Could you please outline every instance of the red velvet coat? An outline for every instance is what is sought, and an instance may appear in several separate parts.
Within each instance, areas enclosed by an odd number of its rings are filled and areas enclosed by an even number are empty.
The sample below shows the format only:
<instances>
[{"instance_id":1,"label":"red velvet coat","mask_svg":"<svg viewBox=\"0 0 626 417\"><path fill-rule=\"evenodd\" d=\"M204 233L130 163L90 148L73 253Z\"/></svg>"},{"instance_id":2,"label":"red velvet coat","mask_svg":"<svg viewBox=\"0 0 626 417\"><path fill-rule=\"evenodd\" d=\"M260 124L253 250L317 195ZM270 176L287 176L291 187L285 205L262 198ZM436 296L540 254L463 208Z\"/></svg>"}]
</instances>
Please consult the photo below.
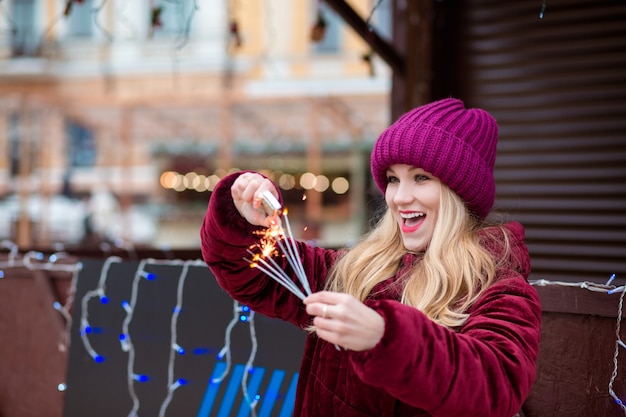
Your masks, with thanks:
<instances>
[{"instance_id":1,"label":"red velvet coat","mask_svg":"<svg viewBox=\"0 0 626 417\"><path fill-rule=\"evenodd\" d=\"M433 322L417 309L401 304L398 299L402 286L390 286L395 288L366 301L367 305L376 310L385 320L385 331L381 340L373 349L364 352L338 351L335 346L312 335L307 337L299 378L294 413L296 417L403 417L408 416L467 417L511 417L518 411L529 392L534 379L540 332L541 307L536 290L526 282L530 269L530 259L523 241L523 227L511 222L513 253L508 268L498 271L498 279L469 310L470 317L462 328L455 332ZM230 188L237 173L222 180L213 192L201 231L202 255L221 286L235 299L250 306L256 312L288 321L302 328L311 324L311 318L298 298L243 260L247 256L246 249L256 241L255 228L238 214L230 196ZM304 266L313 291L322 289L329 268L336 257L336 252L299 243ZM391 277L385 284L394 283L397 277Z\"/></svg>"}]
</instances>

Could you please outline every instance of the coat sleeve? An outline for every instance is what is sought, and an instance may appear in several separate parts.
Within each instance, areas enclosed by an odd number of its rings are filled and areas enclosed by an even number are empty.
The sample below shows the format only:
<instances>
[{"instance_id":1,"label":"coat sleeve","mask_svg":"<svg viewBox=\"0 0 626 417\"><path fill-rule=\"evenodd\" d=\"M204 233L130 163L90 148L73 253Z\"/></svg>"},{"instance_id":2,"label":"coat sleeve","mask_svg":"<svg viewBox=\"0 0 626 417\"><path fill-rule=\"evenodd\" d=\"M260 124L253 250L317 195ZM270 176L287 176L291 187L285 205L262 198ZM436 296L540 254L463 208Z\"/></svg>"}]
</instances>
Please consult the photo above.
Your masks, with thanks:
<instances>
[{"instance_id":1,"label":"coat sleeve","mask_svg":"<svg viewBox=\"0 0 626 417\"><path fill-rule=\"evenodd\" d=\"M257 268L252 268L244 258L251 259L248 249L260 241L258 233L264 229L250 224L239 213L234 205L230 192L230 188L240 173L236 173L222 179L214 189L200 231L202 257L216 278L219 285L234 299L249 306L253 310L269 317L282 319L302 327L310 326L310 319L300 299ZM313 291L320 289L326 274L326 262L332 258L333 252L317 248L298 242L298 247L306 274ZM297 278L283 256L273 257L285 272L297 283Z\"/></svg>"},{"instance_id":2,"label":"coat sleeve","mask_svg":"<svg viewBox=\"0 0 626 417\"><path fill-rule=\"evenodd\" d=\"M355 371L364 382L385 390L404 403L426 410L433 416L498 417L514 416L529 393L534 379L540 332L541 307L537 291L521 276L513 272L508 278L500 280L489 288L472 307L469 319L459 333L455 332L433 322L418 310L390 300L373 301L370 305L382 315L385 321L385 334L377 346L366 352L352 352L350 360Z\"/></svg>"}]
</instances>

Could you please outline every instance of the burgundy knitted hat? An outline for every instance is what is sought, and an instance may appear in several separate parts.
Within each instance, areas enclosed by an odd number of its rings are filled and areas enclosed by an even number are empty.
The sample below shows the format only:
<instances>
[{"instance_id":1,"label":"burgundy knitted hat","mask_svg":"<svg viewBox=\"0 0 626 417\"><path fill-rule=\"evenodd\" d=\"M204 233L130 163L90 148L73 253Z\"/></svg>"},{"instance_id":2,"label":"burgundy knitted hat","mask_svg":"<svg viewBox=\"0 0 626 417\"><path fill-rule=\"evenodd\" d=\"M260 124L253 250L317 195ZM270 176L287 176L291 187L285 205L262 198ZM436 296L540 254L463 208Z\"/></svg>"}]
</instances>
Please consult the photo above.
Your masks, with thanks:
<instances>
[{"instance_id":1,"label":"burgundy knitted hat","mask_svg":"<svg viewBox=\"0 0 626 417\"><path fill-rule=\"evenodd\" d=\"M421 168L437 177L463 199L472 213L482 218L486 217L493 205L495 196L495 183L493 175L498 134L498 127L494 118L482 109L466 109L462 101L454 98L448 98L418 107L406 113L382 133L375 144L371 156L371 171L378 187L384 194L387 184L386 171L392 164L407 164Z\"/></svg>"}]
</instances>

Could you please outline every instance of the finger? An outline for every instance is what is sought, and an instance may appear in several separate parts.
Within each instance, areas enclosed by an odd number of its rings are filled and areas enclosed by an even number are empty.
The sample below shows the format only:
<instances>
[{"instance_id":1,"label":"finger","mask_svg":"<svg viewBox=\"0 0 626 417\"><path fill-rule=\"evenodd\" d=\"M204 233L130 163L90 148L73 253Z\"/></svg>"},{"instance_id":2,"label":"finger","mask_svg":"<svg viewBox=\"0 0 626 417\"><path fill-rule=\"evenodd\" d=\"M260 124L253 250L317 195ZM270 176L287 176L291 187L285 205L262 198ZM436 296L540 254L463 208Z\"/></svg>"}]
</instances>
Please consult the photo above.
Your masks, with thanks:
<instances>
[{"instance_id":1,"label":"finger","mask_svg":"<svg viewBox=\"0 0 626 417\"><path fill-rule=\"evenodd\" d=\"M343 350L347 350L347 346L344 345L349 343L349 342L340 337L337 333L332 330L327 329L322 327L316 327L316 333L319 338L324 340L330 343L334 344L335 348L340 351Z\"/></svg>"},{"instance_id":2,"label":"finger","mask_svg":"<svg viewBox=\"0 0 626 417\"><path fill-rule=\"evenodd\" d=\"M330 305L325 303L309 303L306 307L306 312L310 315L322 318L330 318L329 313Z\"/></svg>"},{"instance_id":3,"label":"finger","mask_svg":"<svg viewBox=\"0 0 626 417\"><path fill-rule=\"evenodd\" d=\"M324 303L334 305L344 304L349 302L352 297L348 294L328 291L319 291L308 296L304 301L305 305L312 303Z\"/></svg>"}]
</instances>

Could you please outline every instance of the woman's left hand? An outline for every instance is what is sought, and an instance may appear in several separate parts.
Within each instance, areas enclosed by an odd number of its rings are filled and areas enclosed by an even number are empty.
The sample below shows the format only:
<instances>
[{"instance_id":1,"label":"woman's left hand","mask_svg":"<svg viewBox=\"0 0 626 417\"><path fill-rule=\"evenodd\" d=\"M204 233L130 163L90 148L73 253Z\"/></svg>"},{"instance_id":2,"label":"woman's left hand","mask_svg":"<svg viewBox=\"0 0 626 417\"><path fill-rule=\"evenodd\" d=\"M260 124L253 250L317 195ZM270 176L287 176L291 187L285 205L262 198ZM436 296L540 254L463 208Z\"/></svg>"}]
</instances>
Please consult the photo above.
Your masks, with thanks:
<instances>
[{"instance_id":1,"label":"woman's left hand","mask_svg":"<svg viewBox=\"0 0 626 417\"><path fill-rule=\"evenodd\" d=\"M313 323L316 328L317 335L322 339L341 347L354 351L364 351L373 348L383 336L385 324L381 315L352 296L344 293L321 291L308 296L304 301L307 313L315 317Z\"/></svg>"}]
</instances>

